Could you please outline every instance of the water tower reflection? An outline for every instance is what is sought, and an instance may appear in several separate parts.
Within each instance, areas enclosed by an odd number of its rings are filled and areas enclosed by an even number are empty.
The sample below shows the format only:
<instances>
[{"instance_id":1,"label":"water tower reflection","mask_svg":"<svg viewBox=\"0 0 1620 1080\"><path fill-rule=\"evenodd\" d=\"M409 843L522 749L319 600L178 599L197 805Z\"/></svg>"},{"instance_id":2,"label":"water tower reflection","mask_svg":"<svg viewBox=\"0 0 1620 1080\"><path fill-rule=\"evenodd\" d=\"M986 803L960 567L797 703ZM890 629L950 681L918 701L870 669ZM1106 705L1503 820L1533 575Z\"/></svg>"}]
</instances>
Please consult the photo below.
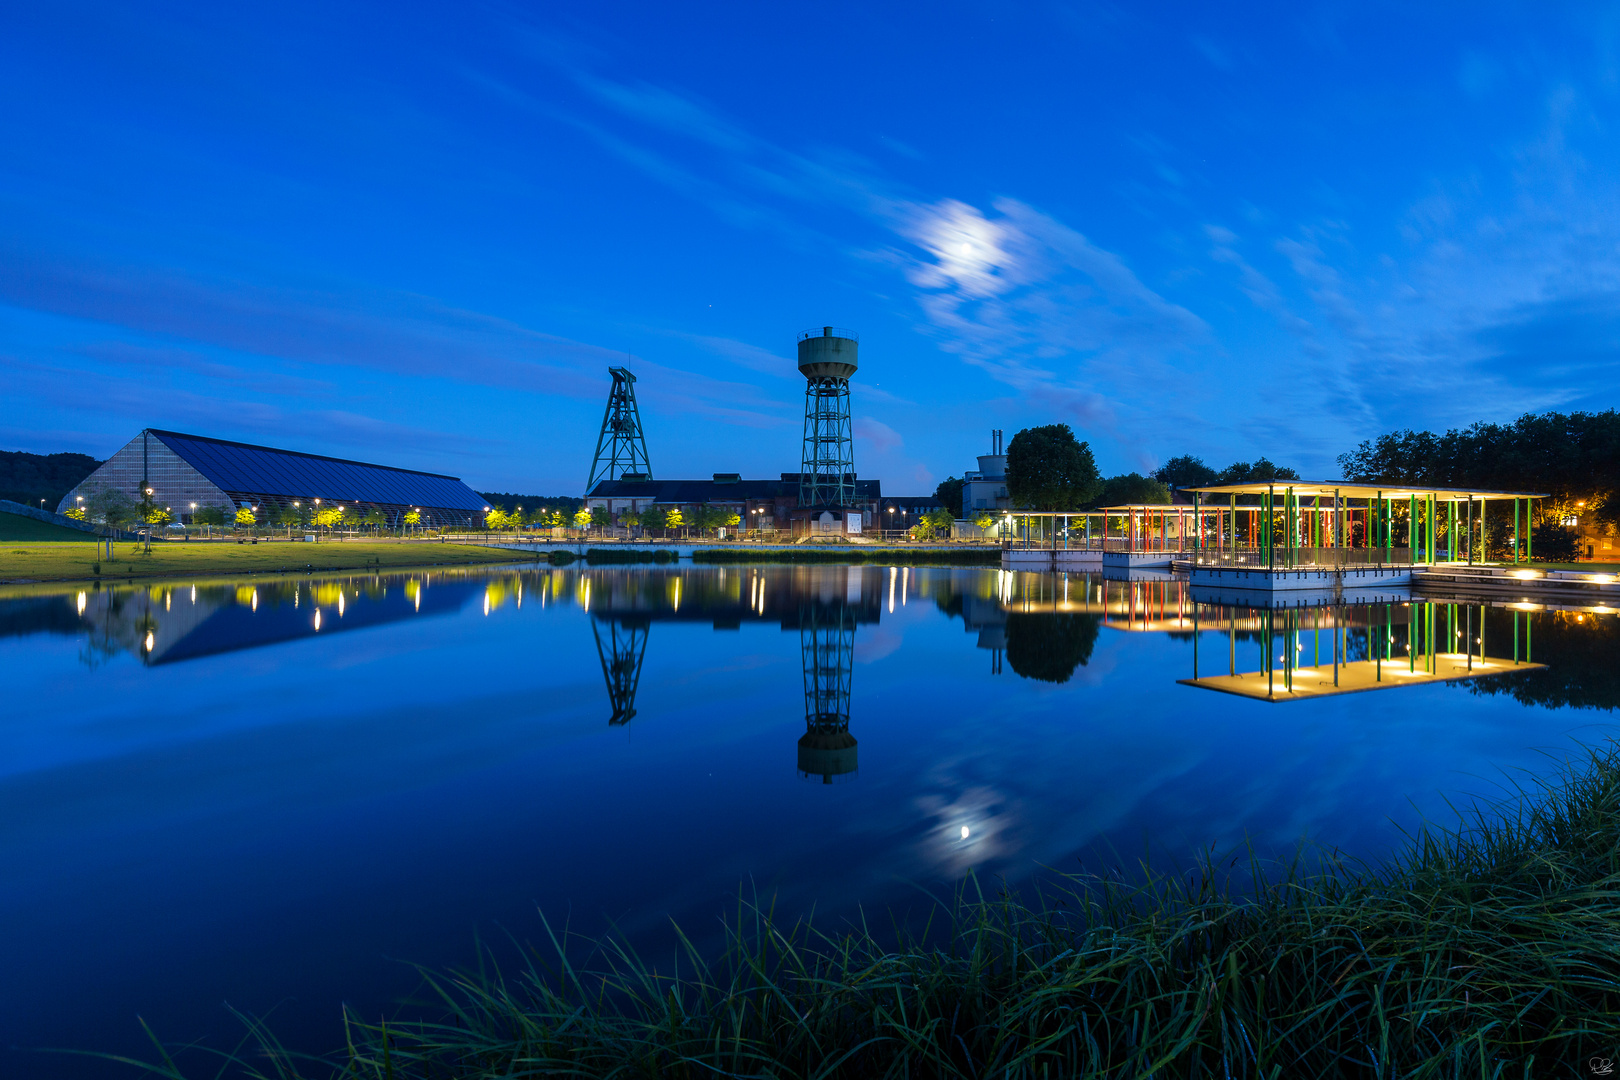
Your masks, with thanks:
<instances>
[{"instance_id":1,"label":"water tower reflection","mask_svg":"<svg viewBox=\"0 0 1620 1080\"><path fill-rule=\"evenodd\" d=\"M879 622L888 568L852 566L593 568L580 571L575 593L589 610L613 725L626 723L636 715L636 696L653 623L710 623L716 631L740 630L745 623L776 623L783 632L799 633L806 730L797 745L797 770L802 777L829 784L857 773L857 740L850 732L851 696L855 633L859 624Z\"/></svg>"}]
</instances>

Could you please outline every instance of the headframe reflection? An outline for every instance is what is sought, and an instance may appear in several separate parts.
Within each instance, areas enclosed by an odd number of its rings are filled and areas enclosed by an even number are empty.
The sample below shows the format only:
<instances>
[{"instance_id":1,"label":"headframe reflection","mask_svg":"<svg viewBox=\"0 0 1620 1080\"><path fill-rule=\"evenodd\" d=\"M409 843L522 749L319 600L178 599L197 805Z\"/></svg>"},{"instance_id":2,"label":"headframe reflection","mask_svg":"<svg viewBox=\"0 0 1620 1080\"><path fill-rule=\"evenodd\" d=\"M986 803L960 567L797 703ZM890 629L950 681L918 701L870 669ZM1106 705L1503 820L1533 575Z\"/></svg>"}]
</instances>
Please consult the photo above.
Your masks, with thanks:
<instances>
[{"instance_id":1,"label":"headframe reflection","mask_svg":"<svg viewBox=\"0 0 1620 1080\"><path fill-rule=\"evenodd\" d=\"M636 696L652 627L657 622L710 623L716 631L739 630L745 623L772 624L799 635L806 730L797 746L797 770L801 776L827 784L856 775L858 742L850 730L854 639L858 625L880 621L891 568L859 566L612 568L580 570L576 593L588 607L610 709L609 724L624 724L636 716Z\"/></svg>"}]
</instances>

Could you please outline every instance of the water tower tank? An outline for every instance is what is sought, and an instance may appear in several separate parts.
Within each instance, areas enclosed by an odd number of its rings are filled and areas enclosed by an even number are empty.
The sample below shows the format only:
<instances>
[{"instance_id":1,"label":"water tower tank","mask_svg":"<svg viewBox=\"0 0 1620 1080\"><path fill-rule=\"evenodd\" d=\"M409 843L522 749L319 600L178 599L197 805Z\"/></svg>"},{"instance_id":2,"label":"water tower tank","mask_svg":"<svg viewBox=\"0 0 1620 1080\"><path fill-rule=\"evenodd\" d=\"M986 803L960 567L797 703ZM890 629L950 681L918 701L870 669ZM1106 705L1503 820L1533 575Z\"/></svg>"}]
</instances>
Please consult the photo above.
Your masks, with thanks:
<instances>
[{"instance_id":1,"label":"water tower tank","mask_svg":"<svg viewBox=\"0 0 1620 1080\"><path fill-rule=\"evenodd\" d=\"M807 379L833 378L847 380L857 371L858 338L854 332L828 326L801 335L798 344L798 368Z\"/></svg>"}]
</instances>

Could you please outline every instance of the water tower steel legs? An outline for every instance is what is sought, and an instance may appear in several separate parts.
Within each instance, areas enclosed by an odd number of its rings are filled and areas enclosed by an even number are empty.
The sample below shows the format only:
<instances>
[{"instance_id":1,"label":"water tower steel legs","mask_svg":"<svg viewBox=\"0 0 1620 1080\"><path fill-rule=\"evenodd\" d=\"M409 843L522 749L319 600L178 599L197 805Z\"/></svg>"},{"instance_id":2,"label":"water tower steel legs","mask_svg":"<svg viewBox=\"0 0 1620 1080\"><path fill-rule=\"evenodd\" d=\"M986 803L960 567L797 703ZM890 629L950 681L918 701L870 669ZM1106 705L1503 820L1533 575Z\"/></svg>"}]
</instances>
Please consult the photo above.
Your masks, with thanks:
<instances>
[{"instance_id":1,"label":"water tower steel legs","mask_svg":"<svg viewBox=\"0 0 1620 1080\"><path fill-rule=\"evenodd\" d=\"M800 504L809 508L839 508L849 506L854 500L852 435L849 380L838 376L808 379L805 406Z\"/></svg>"}]
</instances>

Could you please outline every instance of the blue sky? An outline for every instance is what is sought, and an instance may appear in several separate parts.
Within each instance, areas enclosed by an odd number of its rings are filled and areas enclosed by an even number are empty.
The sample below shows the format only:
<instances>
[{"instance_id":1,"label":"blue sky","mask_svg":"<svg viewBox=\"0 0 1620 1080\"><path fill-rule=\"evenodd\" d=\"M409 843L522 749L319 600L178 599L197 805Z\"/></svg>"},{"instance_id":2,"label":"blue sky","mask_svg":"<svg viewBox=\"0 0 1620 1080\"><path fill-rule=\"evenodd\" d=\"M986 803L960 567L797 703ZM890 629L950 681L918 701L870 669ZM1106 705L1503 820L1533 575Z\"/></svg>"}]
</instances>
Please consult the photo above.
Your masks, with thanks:
<instances>
[{"instance_id":1,"label":"blue sky","mask_svg":"<svg viewBox=\"0 0 1620 1080\"><path fill-rule=\"evenodd\" d=\"M1609 6L1274 5L1233 12L1204 5L786 4L369 7L10 5L0 39L0 448L106 454L148 425L453 473L486 490L574 493L584 484L612 365L630 355L658 475L767 474L796 469L803 385L791 362L795 333L827 322L860 330L863 362L854 387L857 468L897 494L923 493L988 449L988 430L1065 420L1093 444L1105 472L1147 468L1185 451L1221 464L1262 454L1316 476L1335 475L1334 456L1384 429L1510 419L1525 410L1613 407L1620 342L1620 8Z\"/></svg>"}]
</instances>

